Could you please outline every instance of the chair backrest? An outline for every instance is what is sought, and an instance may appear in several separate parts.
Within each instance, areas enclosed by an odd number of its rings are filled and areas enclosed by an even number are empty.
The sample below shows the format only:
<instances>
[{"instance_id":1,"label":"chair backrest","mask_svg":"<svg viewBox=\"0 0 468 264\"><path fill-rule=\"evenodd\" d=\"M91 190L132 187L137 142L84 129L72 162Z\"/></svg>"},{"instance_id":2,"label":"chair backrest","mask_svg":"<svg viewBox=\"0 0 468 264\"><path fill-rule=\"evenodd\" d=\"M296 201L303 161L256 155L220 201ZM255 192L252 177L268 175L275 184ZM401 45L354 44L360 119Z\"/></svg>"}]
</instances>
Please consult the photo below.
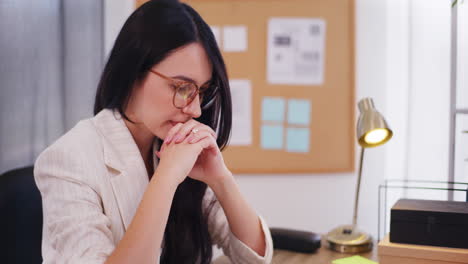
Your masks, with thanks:
<instances>
[{"instance_id":1,"label":"chair backrest","mask_svg":"<svg viewBox=\"0 0 468 264\"><path fill-rule=\"evenodd\" d=\"M31 264L42 263L41 250L42 228L43 219L42 216L42 205L40 193L34 181L33 166L17 169L6 172L0 176L0 263L29 263Z\"/></svg>"}]
</instances>

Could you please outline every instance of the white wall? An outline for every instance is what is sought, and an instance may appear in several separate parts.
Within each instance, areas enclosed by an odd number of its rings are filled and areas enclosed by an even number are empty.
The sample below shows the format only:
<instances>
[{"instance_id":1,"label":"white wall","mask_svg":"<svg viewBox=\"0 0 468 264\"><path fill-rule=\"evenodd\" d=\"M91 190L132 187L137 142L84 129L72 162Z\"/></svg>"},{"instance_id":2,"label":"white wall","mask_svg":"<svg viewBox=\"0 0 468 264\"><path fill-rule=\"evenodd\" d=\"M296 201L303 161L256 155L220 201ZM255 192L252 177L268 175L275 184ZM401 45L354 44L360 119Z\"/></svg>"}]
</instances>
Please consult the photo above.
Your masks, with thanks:
<instances>
[{"instance_id":1,"label":"white wall","mask_svg":"<svg viewBox=\"0 0 468 264\"><path fill-rule=\"evenodd\" d=\"M385 179L432 180L446 181L448 177L449 109L450 79L450 18L451 10L449 1L427 0L416 0L412 1L398 0L387 1L387 85L387 116L392 122L393 129L397 132L387 148ZM399 198L403 196L411 198L434 199L447 199L447 193L442 191L397 190L389 188L388 203L389 208ZM437 186L419 183L412 186ZM438 184L437 187L445 187Z\"/></svg>"},{"instance_id":2,"label":"white wall","mask_svg":"<svg viewBox=\"0 0 468 264\"><path fill-rule=\"evenodd\" d=\"M386 117L391 124L394 134L393 139L386 144L386 166L384 174L384 179L408 179L407 173L409 164L408 153L408 121L409 119L408 112L410 108L408 97L409 93L410 64L409 55L410 31L409 24L410 13L408 0L389 0L387 3L387 25L386 29L387 37L386 62L386 81L387 85L386 96ZM382 217L386 217L387 224L389 221L388 209L404 194L403 190L395 189L390 189L381 196L382 200L387 199L387 207L381 210ZM380 232L381 236L389 230L388 226L384 229L382 220Z\"/></svg>"},{"instance_id":3,"label":"white wall","mask_svg":"<svg viewBox=\"0 0 468 264\"><path fill-rule=\"evenodd\" d=\"M387 35L386 62L386 82L387 86L386 95L386 117L390 123L391 127L395 133L392 139L385 146L387 151L386 160L386 164L392 164L386 167L385 174L385 179L396 179L407 178L408 156L407 149L408 108L409 80L410 76L409 67L409 43L410 39L409 16L409 1L405 0L387 0L387 16L386 31Z\"/></svg>"},{"instance_id":4,"label":"white wall","mask_svg":"<svg viewBox=\"0 0 468 264\"><path fill-rule=\"evenodd\" d=\"M450 65L450 5L449 1L427 0L395 0L388 1L387 34L387 82L388 86L386 99L388 112L388 118L392 120L392 126L397 132L389 145L387 164L391 164L386 171L386 178L399 178L433 180L447 180L448 165L449 113Z\"/></svg>"},{"instance_id":5,"label":"white wall","mask_svg":"<svg viewBox=\"0 0 468 264\"><path fill-rule=\"evenodd\" d=\"M115 40L125 21L135 8L135 1L131 0L104 0L104 22L105 32L104 41L105 46L104 48L106 60Z\"/></svg>"},{"instance_id":6,"label":"white wall","mask_svg":"<svg viewBox=\"0 0 468 264\"><path fill-rule=\"evenodd\" d=\"M461 108L468 109L468 49L465 47L468 47L468 2L463 3L458 5L458 77L458 88L459 88L457 96L457 108Z\"/></svg>"},{"instance_id":7,"label":"white wall","mask_svg":"<svg viewBox=\"0 0 468 264\"><path fill-rule=\"evenodd\" d=\"M409 139L411 146L409 154L409 175L413 178L432 180L447 180L448 166L449 119L450 61L450 18L451 6L448 1L430 0L412 0L410 25L412 32L412 40L410 44L411 70L412 77L410 81L411 98L410 125L411 123Z\"/></svg>"},{"instance_id":8,"label":"white wall","mask_svg":"<svg viewBox=\"0 0 468 264\"><path fill-rule=\"evenodd\" d=\"M465 0L464 4L459 5L458 12L458 64L457 85L458 89L457 96L457 108L462 109L468 109L468 49L465 47L468 47L468 4ZM458 117L456 133L457 133L456 142L457 142L455 172L456 181L468 182L468 134L461 134L460 131L464 130L468 131L468 114L465 114Z\"/></svg>"}]
</instances>

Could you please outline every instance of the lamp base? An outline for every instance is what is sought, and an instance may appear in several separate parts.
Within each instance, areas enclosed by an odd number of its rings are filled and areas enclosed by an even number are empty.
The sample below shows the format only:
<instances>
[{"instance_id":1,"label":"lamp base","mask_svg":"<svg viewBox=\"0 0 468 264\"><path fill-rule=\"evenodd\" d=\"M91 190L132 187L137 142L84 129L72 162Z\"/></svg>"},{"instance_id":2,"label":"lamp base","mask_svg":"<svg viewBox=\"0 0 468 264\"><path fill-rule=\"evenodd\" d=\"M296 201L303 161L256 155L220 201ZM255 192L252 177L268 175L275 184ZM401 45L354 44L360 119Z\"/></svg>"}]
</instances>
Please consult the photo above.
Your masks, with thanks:
<instances>
[{"instance_id":1,"label":"lamp base","mask_svg":"<svg viewBox=\"0 0 468 264\"><path fill-rule=\"evenodd\" d=\"M359 230L355 227L351 225L344 225L336 228L330 231L326 236L327 244L330 249L338 252L347 253L359 253L364 252L371 251L373 245L371 236Z\"/></svg>"}]
</instances>

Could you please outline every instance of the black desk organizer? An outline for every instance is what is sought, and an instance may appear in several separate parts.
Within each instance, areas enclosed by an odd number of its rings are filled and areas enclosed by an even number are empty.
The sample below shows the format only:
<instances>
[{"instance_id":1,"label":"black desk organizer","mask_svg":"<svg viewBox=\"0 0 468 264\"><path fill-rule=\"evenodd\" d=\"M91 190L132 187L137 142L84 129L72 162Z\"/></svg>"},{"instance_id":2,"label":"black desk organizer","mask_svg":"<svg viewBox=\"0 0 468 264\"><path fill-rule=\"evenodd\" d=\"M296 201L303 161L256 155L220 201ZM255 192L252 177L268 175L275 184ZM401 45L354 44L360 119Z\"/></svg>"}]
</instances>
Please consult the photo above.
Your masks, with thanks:
<instances>
[{"instance_id":1,"label":"black desk organizer","mask_svg":"<svg viewBox=\"0 0 468 264\"><path fill-rule=\"evenodd\" d=\"M468 248L468 202L411 199L399 199L391 209L390 238L390 242L397 243L436 246L440 247L463 248Z\"/></svg>"},{"instance_id":2,"label":"black desk organizer","mask_svg":"<svg viewBox=\"0 0 468 264\"><path fill-rule=\"evenodd\" d=\"M458 201L463 201L467 202L468 207L468 183L464 182L435 181L419 180L409 180L391 179L389 180L385 180L383 183L379 185L378 196L378 214L377 237L379 242L383 236L388 233L387 228L387 212L388 205L387 201L388 195L388 191L393 189L402 190L416 190L439 191L448 191L453 192L462 193L464 199ZM428 185L433 185L430 187L426 186ZM438 187L431 187L436 186Z\"/></svg>"}]
</instances>

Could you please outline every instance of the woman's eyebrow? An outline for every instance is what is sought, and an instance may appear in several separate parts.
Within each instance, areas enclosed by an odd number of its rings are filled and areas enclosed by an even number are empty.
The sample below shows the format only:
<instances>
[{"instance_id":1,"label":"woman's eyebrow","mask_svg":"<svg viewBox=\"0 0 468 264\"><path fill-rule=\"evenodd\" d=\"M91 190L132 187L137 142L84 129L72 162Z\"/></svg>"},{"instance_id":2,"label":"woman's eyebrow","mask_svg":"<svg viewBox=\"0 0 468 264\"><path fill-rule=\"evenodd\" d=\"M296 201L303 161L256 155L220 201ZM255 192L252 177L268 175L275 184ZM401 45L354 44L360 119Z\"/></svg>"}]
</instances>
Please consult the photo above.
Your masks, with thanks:
<instances>
[{"instance_id":1,"label":"woman's eyebrow","mask_svg":"<svg viewBox=\"0 0 468 264\"><path fill-rule=\"evenodd\" d=\"M189 77L182 75L176 75L178 76L174 76L171 78L178 79L189 82L196 84L196 81ZM199 86L202 86L210 82L211 80L211 79L207 81L201 85Z\"/></svg>"}]
</instances>

